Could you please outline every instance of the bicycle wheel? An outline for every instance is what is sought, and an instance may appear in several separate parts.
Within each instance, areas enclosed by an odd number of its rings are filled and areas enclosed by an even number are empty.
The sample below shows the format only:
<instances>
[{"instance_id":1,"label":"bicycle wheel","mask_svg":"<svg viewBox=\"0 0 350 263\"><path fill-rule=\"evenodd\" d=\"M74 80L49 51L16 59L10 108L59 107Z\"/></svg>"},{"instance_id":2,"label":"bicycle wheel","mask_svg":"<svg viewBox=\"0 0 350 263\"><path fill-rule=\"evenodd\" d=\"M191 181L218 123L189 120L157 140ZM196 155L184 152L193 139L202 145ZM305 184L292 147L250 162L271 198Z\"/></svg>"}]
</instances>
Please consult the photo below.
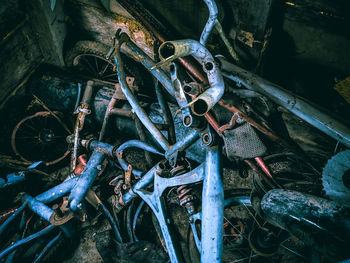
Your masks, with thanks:
<instances>
[{"instance_id":1,"label":"bicycle wheel","mask_svg":"<svg viewBox=\"0 0 350 263\"><path fill-rule=\"evenodd\" d=\"M243 201L249 201L251 189L233 189L231 190L225 191L225 199L224 203L225 207L224 212L224 220L223 224L224 232L223 242L224 246L223 262L227 262L232 261L233 258L249 257L249 246L247 241L244 236L248 236L248 223L247 219L253 210ZM197 247L192 229L189 227L188 229L187 242L190 259L192 263L200 262L200 253ZM200 222L197 221L196 226L198 235L200 235ZM252 211L247 212L249 208Z\"/></svg>"},{"instance_id":2,"label":"bicycle wheel","mask_svg":"<svg viewBox=\"0 0 350 263\"><path fill-rule=\"evenodd\" d=\"M69 154L69 150L67 148L66 138L68 133L64 128L50 112L38 112L33 115L26 117L17 124L12 133L11 144L13 152L24 161L30 163L36 161L45 161L47 166L55 164L61 161Z\"/></svg>"},{"instance_id":3,"label":"bicycle wheel","mask_svg":"<svg viewBox=\"0 0 350 263\"><path fill-rule=\"evenodd\" d=\"M81 74L88 77L112 83L117 83L117 73L114 69L114 65L111 61L106 59L105 57L108 53L109 47L101 43L92 41L80 41L75 44L73 48L67 52L65 59L66 65Z\"/></svg>"},{"instance_id":4,"label":"bicycle wheel","mask_svg":"<svg viewBox=\"0 0 350 263\"><path fill-rule=\"evenodd\" d=\"M95 41L83 40L84 41L79 41L65 54L65 62L67 67L73 70L73 71L90 79L94 79L113 85L118 82L117 72L114 63L113 59L106 59L106 55L108 54L110 47L104 44ZM152 79L147 71L140 65L127 56L122 54L126 75L130 77L134 77L136 86L143 87L143 86L152 85Z\"/></svg>"}]
</instances>

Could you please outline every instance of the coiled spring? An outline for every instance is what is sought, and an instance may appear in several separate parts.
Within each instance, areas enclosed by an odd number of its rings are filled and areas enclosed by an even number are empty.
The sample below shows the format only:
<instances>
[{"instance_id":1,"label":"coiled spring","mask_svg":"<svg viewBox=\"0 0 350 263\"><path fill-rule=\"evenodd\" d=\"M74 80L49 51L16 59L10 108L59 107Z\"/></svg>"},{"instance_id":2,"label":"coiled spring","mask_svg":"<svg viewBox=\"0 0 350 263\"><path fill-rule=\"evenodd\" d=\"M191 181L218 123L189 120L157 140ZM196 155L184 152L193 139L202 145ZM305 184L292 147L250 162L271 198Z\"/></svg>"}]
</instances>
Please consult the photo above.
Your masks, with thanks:
<instances>
[{"instance_id":1,"label":"coiled spring","mask_svg":"<svg viewBox=\"0 0 350 263\"><path fill-rule=\"evenodd\" d=\"M195 213L195 197L192 193L193 189L187 185L182 185L177 188L177 197L181 206L185 207L188 213L191 215ZM189 166L187 165L178 165L169 171L172 176L177 176L185 173L189 170Z\"/></svg>"}]
</instances>

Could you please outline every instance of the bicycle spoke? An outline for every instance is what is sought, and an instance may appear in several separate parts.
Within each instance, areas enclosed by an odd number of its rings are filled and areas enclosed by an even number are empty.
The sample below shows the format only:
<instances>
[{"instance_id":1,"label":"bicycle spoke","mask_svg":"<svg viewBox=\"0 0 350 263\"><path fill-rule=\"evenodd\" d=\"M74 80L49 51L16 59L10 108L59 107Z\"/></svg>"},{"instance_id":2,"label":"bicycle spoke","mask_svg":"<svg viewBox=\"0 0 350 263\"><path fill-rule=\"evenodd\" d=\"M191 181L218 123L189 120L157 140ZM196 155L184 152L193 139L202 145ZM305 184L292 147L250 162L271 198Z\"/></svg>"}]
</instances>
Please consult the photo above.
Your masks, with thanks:
<instances>
[{"instance_id":1,"label":"bicycle spoke","mask_svg":"<svg viewBox=\"0 0 350 263\"><path fill-rule=\"evenodd\" d=\"M253 255L249 255L251 256L240 259L235 260L230 262L231 263L237 263L245 261L245 260L257 257L259 256L255 254Z\"/></svg>"},{"instance_id":2,"label":"bicycle spoke","mask_svg":"<svg viewBox=\"0 0 350 263\"><path fill-rule=\"evenodd\" d=\"M280 246L288 251L293 254L294 254L303 259L305 259L305 257L298 253L299 252L294 251L291 249L287 247L282 244L280 244Z\"/></svg>"},{"instance_id":3,"label":"bicycle spoke","mask_svg":"<svg viewBox=\"0 0 350 263\"><path fill-rule=\"evenodd\" d=\"M100 73L102 77L103 75L107 69L109 65L110 66L111 65L107 63L105 67L101 73L100 71Z\"/></svg>"},{"instance_id":4,"label":"bicycle spoke","mask_svg":"<svg viewBox=\"0 0 350 263\"><path fill-rule=\"evenodd\" d=\"M98 62L96 57L94 57L95 64L96 68L96 73L100 72L99 71Z\"/></svg>"},{"instance_id":5,"label":"bicycle spoke","mask_svg":"<svg viewBox=\"0 0 350 263\"><path fill-rule=\"evenodd\" d=\"M253 255L253 251L251 251L250 254L248 262L251 263L252 255Z\"/></svg>"},{"instance_id":6,"label":"bicycle spoke","mask_svg":"<svg viewBox=\"0 0 350 263\"><path fill-rule=\"evenodd\" d=\"M113 76L117 76L117 73L113 73L105 76L102 77L105 79Z\"/></svg>"},{"instance_id":7,"label":"bicycle spoke","mask_svg":"<svg viewBox=\"0 0 350 263\"><path fill-rule=\"evenodd\" d=\"M247 240L249 239L237 228L237 227L233 225L231 221L229 220L224 216L224 218L231 226L233 228Z\"/></svg>"},{"instance_id":8,"label":"bicycle spoke","mask_svg":"<svg viewBox=\"0 0 350 263\"><path fill-rule=\"evenodd\" d=\"M28 124L29 123L24 122L23 125L27 126L29 128L34 131L38 133L39 131L35 128Z\"/></svg>"},{"instance_id":9,"label":"bicycle spoke","mask_svg":"<svg viewBox=\"0 0 350 263\"><path fill-rule=\"evenodd\" d=\"M250 209L243 203L243 205L248 212L252 217L259 227L261 227L260 223L258 221L255 216L251 213Z\"/></svg>"},{"instance_id":10,"label":"bicycle spoke","mask_svg":"<svg viewBox=\"0 0 350 263\"><path fill-rule=\"evenodd\" d=\"M83 56L82 58L85 60L87 65L89 69L89 72L93 74L94 77L96 75L96 73L93 67L90 63L87 58Z\"/></svg>"}]
</instances>

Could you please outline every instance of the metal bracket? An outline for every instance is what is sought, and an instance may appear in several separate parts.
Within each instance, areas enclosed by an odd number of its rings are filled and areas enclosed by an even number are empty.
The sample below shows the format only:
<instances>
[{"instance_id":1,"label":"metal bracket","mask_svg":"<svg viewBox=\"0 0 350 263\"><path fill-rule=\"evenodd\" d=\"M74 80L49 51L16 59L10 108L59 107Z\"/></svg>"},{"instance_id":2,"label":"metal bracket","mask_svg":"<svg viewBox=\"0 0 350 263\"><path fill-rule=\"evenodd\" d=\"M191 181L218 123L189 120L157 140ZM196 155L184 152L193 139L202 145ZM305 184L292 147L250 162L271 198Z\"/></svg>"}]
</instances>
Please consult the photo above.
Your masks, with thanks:
<instances>
[{"instance_id":1,"label":"metal bracket","mask_svg":"<svg viewBox=\"0 0 350 263\"><path fill-rule=\"evenodd\" d=\"M204 180L204 163L195 169L187 173L177 176L170 178L165 178L161 177L154 171L154 191L152 192L140 189L141 190L134 189L134 192L138 194L151 208L157 218L158 222L160 225L165 242L168 253L172 262L180 262L179 254L176 249L169 227L170 221L166 217L165 206L164 201L162 197L163 192L168 188L182 185L195 183Z\"/></svg>"}]
</instances>

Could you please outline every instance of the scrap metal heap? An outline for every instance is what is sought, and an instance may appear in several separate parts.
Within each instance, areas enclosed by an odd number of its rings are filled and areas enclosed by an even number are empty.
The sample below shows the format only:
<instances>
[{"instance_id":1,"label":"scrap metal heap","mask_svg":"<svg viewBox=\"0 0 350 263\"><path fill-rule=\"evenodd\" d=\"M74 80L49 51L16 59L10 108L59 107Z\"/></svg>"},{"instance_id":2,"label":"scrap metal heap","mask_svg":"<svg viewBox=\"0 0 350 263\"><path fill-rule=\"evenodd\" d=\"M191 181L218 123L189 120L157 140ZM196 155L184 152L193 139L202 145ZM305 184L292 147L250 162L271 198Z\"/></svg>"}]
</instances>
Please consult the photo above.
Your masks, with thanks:
<instances>
[{"instance_id":1,"label":"scrap metal heap","mask_svg":"<svg viewBox=\"0 0 350 263\"><path fill-rule=\"evenodd\" d=\"M204 0L209 9L209 17L199 41L191 39L167 41L127 1L122 0L123 5L162 43L154 59L132 41L128 34L118 30L110 47L90 41L77 42L79 54L69 53L72 72L34 78L29 88L35 99L27 107L35 110L16 125L11 137L11 147L18 159L8 170L18 169L0 179L1 194L7 194L0 216L0 262L32 262L66 260L60 251L64 248L70 256L84 234L94 232L93 242L104 262L169 262L206 262L261 262L266 259L273 262L330 261L344 260L350 257L348 246L350 239L350 211L348 206L350 186L350 130L348 126L296 95L242 68L244 63L231 45L218 20L218 11L214 0ZM337 144L335 155L321 171L325 163L316 159L285 135L275 131L271 116L277 107L283 107L284 111L295 114L302 123L307 123L324 133L326 140L334 139ZM212 54L206 46L208 38L215 27L231 58Z\"/></svg>"}]
</instances>

